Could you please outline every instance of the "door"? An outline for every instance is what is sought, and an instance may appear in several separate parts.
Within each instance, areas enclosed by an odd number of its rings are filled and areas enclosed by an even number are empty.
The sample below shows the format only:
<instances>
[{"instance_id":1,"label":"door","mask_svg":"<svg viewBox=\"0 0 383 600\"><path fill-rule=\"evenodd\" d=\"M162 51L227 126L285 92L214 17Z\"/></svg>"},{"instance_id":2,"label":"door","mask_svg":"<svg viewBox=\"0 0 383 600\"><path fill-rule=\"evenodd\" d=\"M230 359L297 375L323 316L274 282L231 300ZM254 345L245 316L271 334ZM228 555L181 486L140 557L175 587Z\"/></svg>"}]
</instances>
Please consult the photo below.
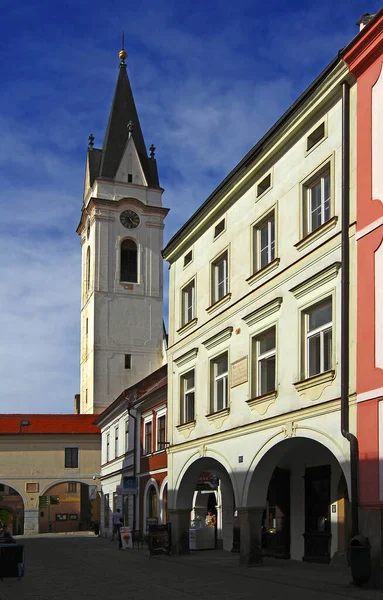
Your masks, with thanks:
<instances>
[{"instance_id":1,"label":"door","mask_svg":"<svg viewBox=\"0 0 383 600\"><path fill-rule=\"evenodd\" d=\"M290 472L277 467L274 471L269 485L266 509L263 516L262 531L262 541L263 553L268 556L272 556L280 558L290 558Z\"/></svg>"},{"instance_id":2,"label":"door","mask_svg":"<svg viewBox=\"0 0 383 600\"><path fill-rule=\"evenodd\" d=\"M307 468L305 474L305 531L304 536L305 544L305 548L303 560L315 562L321 562L328 563L330 560L331 526L330 516L331 468L329 464L324 466Z\"/></svg>"}]
</instances>

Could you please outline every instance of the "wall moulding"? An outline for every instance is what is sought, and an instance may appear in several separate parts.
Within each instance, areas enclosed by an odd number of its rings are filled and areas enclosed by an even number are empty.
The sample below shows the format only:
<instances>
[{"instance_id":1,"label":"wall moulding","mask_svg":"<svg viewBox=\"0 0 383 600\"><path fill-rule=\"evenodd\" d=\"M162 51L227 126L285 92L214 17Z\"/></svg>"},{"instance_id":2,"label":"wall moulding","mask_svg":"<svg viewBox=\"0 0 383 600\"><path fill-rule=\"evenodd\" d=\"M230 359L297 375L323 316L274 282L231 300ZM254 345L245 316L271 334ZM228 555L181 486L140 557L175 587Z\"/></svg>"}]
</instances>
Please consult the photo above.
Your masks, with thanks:
<instances>
[{"instance_id":1,"label":"wall moulding","mask_svg":"<svg viewBox=\"0 0 383 600\"><path fill-rule=\"evenodd\" d=\"M298 299L309 293L314 290L319 288L328 282L334 279L337 275L341 266L341 262L336 262L317 273L303 282L292 288L289 291Z\"/></svg>"},{"instance_id":2,"label":"wall moulding","mask_svg":"<svg viewBox=\"0 0 383 600\"><path fill-rule=\"evenodd\" d=\"M229 326L223 330L213 336L202 342L208 351L231 337L233 331L233 327Z\"/></svg>"},{"instance_id":3,"label":"wall moulding","mask_svg":"<svg viewBox=\"0 0 383 600\"><path fill-rule=\"evenodd\" d=\"M177 366L181 366L194 359L197 357L198 351L199 350L197 347L191 349L185 353L178 357L174 358L173 357L173 361Z\"/></svg>"},{"instance_id":4,"label":"wall moulding","mask_svg":"<svg viewBox=\"0 0 383 600\"><path fill-rule=\"evenodd\" d=\"M248 326L250 326L258 322L276 312L280 309L283 299L282 297L278 297L252 312L242 318Z\"/></svg>"}]
</instances>

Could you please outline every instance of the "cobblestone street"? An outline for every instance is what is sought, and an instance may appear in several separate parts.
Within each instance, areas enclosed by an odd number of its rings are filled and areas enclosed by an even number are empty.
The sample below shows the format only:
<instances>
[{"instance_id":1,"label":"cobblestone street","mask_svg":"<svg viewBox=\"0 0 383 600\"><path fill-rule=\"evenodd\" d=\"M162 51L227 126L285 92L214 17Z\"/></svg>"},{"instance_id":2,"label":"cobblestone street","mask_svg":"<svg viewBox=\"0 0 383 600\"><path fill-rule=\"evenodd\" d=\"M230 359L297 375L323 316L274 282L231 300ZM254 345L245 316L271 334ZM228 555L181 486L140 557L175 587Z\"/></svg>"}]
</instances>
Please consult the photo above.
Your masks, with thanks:
<instances>
[{"instance_id":1,"label":"cobblestone street","mask_svg":"<svg viewBox=\"0 0 383 600\"><path fill-rule=\"evenodd\" d=\"M266 561L262 566L247 568L238 566L238 555L213 551L181 557L158 556L150 558L147 549L119 551L117 543L90 535L50 535L20 539L25 546L26 556L25 576L23 580L5 580L0 583L0 600L66 600L70 597L82 599L128 598L165 600L186 599L211 600L231 598L238 600L260 598L270 600L293 596L298 600L329 600L333 598L357 598L383 600L383 592L371 590L360 590L349 585L349 574L344 568L321 565L310 565L285 561Z\"/></svg>"}]
</instances>

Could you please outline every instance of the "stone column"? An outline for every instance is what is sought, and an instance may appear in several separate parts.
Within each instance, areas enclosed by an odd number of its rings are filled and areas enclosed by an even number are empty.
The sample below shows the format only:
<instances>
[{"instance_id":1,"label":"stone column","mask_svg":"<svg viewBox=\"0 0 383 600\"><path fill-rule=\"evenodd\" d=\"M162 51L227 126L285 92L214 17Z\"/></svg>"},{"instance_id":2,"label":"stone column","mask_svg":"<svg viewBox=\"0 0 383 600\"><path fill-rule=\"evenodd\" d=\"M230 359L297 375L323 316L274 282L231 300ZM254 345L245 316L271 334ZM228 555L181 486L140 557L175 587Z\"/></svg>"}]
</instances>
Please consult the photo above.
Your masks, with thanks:
<instances>
[{"instance_id":1,"label":"stone column","mask_svg":"<svg viewBox=\"0 0 383 600\"><path fill-rule=\"evenodd\" d=\"M238 514L240 526L240 564L247 566L254 564L258 564L262 562L261 533L261 524L264 508L254 507L250 508L238 508Z\"/></svg>"},{"instance_id":2,"label":"stone column","mask_svg":"<svg viewBox=\"0 0 383 600\"><path fill-rule=\"evenodd\" d=\"M171 524L172 554L189 554L189 539L190 517L191 509L168 509L168 519Z\"/></svg>"},{"instance_id":3,"label":"stone column","mask_svg":"<svg viewBox=\"0 0 383 600\"><path fill-rule=\"evenodd\" d=\"M24 535L31 535L39 533L39 509L27 509L27 507L24 511Z\"/></svg>"}]
</instances>

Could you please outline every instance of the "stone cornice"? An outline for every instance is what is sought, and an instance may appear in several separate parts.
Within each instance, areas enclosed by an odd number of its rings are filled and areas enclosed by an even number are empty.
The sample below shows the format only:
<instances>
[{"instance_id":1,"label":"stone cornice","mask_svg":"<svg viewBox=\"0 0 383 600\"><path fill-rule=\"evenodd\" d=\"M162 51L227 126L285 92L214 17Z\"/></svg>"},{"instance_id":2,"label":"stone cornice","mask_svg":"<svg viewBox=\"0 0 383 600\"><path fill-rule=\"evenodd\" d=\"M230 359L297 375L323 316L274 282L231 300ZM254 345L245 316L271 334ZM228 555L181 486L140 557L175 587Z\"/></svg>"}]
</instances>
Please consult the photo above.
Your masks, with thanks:
<instances>
[{"instance_id":1,"label":"stone cornice","mask_svg":"<svg viewBox=\"0 0 383 600\"><path fill-rule=\"evenodd\" d=\"M299 284L289 290L297 299L320 287L333 279L335 279L341 266L341 262L336 262L310 277L306 280Z\"/></svg>"},{"instance_id":2,"label":"stone cornice","mask_svg":"<svg viewBox=\"0 0 383 600\"><path fill-rule=\"evenodd\" d=\"M192 349L188 351L180 356L175 358L173 358L173 361L178 367L183 365L192 360L195 359L198 353L198 348L192 348Z\"/></svg>"},{"instance_id":3,"label":"stone cornice","mask_svg":"<svg viewBox=\"0 0 383 600\"><path fill-rule=\"evenodd\" d=\"M202 342L208 351L231 337L233 331L233 327L229 326L222 330L218 333L213 336Z\"/></svg>"},{"instance_id":4,"label":"stone cornice","mask_svg":"<svg viewBox=\"0 0 383 600\"><path fill-rule=\"evenodd\" d=\"M279 310L283 300L282 297L278 297L245 316L242 318L248 326L250 326L256 323L270 315Z\"/></svg>"}]
</instances>

